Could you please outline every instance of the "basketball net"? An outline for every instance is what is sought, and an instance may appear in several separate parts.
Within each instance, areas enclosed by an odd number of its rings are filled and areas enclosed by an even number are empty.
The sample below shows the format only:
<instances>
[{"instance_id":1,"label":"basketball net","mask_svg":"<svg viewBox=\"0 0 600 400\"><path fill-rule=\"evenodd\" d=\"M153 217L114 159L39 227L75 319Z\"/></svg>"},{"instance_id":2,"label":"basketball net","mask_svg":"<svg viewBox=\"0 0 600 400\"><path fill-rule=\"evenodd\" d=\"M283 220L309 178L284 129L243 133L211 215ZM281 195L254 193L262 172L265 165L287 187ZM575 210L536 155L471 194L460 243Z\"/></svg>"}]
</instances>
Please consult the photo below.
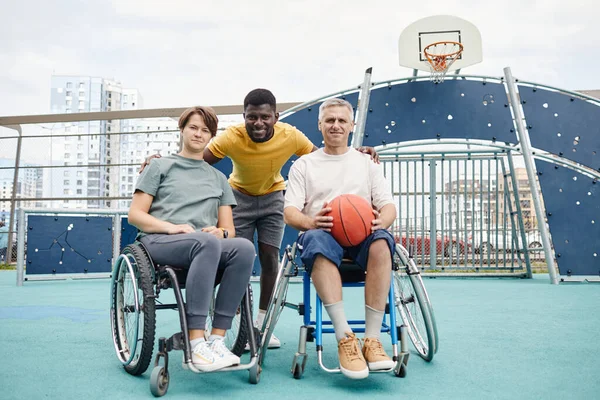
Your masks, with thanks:
<instances>
[{"instance_id":1,"label":"basketball net","mask_svg":"<svg viewBox=\"0 0 600 400\"><path fill-rule=\"evenodd\" d=\"M431 73L431 80L435 83L439 83L443 82L447 72L451 66L460 56L463 50L463 46L461 43L448 41L449 42L438 42L428 45L423 51L424 54Z\"/></svg>"}]
</instances>

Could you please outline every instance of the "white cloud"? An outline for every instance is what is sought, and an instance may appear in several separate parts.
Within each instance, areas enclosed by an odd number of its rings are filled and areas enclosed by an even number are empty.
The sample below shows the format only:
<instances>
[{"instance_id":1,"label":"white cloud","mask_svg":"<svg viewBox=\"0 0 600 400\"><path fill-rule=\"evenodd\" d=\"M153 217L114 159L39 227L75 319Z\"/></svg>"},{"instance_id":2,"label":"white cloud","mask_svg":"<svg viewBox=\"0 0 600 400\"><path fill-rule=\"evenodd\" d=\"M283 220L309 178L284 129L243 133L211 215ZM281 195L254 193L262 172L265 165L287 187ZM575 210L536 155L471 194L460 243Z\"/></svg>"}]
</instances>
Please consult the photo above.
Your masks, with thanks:
<instances>
[{"instance_id":1,"label":"white cloud","mask_svg":"<svg viewBox=\"0 0 600 400\"><path fill-rule=\"evenodd\" d=\"M364 70L373 66L373 81L410 76L412 71L398 66L397 41L401 30L418 19L435 14L456 15L475 24L482 33L484 61L462 72L502 76L504 66L511 66L514 76L569 89L600 89L600 79L591 71L600 59L596 52L600 44L596 26L600 15L593 0L573 0L569 2L554 0L528 2L513 0L493 4L474 0L424 0L414 4L395 1L333 0L241 1L201 2L194 0L114 0L110 2L63 0L39 4L27 0L10 3L0 33L7 40L0 42L0 115L12 115L49 112L49 81L52 73L101 76L118 79L126 86L139 88L147 107L171 107L195 104L239 104L249 89L264 86L273 90L279 101L304 101L355 86L362 82Z\"/></svg>"}]
</instances>

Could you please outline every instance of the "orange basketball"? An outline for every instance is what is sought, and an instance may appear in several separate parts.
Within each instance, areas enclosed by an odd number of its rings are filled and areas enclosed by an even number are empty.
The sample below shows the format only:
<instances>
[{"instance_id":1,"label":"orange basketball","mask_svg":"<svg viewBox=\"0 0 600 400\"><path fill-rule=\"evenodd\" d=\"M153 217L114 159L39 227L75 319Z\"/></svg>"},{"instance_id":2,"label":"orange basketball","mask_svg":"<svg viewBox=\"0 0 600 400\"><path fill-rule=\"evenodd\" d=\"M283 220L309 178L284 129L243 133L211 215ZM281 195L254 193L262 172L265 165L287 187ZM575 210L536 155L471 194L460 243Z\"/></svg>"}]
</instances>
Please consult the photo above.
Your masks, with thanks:
<instances>
[{"instance_id":1,"label":"orange basketball","mask_svg":"<svg viewBox=\"0 0 600 400\"><path fill-rule=\"evenodd\" d=\"M365 199L357 195L349 194L342 194L333 199L328 205L332 210L328 215L333 216L333 226L331 230L331 234L342 247L350 247L355 246L364 241L371 232L372 221L374 217L371 204Z\"/></svg>"}]
</instances>

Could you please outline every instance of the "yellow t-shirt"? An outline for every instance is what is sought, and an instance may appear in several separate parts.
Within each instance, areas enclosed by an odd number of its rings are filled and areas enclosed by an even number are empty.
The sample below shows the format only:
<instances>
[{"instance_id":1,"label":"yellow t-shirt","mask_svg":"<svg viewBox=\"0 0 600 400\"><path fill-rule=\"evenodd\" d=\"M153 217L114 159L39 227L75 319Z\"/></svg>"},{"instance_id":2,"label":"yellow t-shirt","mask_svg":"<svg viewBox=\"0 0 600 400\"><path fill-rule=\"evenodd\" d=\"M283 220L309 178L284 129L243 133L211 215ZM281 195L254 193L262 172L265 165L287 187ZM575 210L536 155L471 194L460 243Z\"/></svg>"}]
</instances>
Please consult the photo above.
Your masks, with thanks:
<instances>
[{"instance_id":1,"label":"yellow t-shirt","mask_svg":"<svg viewBox=\"0 0 600 400\"><path fill-rule=\"evenodd\" d=\"M314 146L310 140L300 131L289 124L279 122L274 125L274 135L270 140L260 143L253 142L248 135L244 124L229 127L223 132L212 139L208 146L213 155L220 158L229 157L232 161L233 169L228 181L232 187L248 195L258 196L286 189L280 170L293 154L300 156L311 153Z\"/></svg>"}]
</instances>

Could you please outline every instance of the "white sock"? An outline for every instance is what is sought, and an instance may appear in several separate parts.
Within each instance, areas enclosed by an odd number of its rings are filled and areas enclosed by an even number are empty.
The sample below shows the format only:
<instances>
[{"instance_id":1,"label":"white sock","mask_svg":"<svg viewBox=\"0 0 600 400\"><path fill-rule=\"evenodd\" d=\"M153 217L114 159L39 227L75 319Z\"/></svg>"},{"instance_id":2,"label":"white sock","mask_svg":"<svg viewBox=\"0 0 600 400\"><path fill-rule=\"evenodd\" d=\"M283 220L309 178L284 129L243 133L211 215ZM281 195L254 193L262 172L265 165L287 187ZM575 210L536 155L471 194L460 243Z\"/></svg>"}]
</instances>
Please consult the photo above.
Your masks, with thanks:
<instances>
[{"instance_id":1,"label":"white sock","mask_svg":"<svg viewBox=\"0 0 600 400\"><path fill-rule=\"evenodd\" d=\"M345 338L347 333L351 333L352 331L347 321L345 314L344 308L343 301L340 301L332 304L324 305L324 306L331 320L334 330L336 338L338 342Z\"/></svg>"},{"instance_id":2,"label":"white sock","mask_svg":"<svg viewBox=\"0 0 600 400\"><path fill-rule=\"evenodd\" d=\"M259 309L256 321L256 324L259 329L261 329L264 322L264 320L266 316L266 310Z\"/></svg>"},{"instance_id":3,"label":"white sock","mask_svg":"<svg viewBox=\"0 0 600 400\"><path fill-rule=\"evenodd\" d=\"M208 341L212 342L213 341L217 339L224 339L224 336L221 335L211 334L208 339Z\"/></svg>"},{"instance_id":4,"label":"white sock","mask_svg":"<svg viewBox=\"0 0 600 400\"><path fill-rule=\"evenodd\" d=\"M190 345L192 350L195 348L198 343L206 341L205 340L202 336L202 338L191 339L190 341Z\"/></svg>"},{"instance_id":5,"label":"white sock","mask_svg":"<svg viewBox=\"0 0 600 400\"><path fill-rule=\"evenodd\" d=\"M384 315L384 311L379 311L365 304L365 332L364 337L367 338L379 339Z\"/></svg>"}]
</instances>

